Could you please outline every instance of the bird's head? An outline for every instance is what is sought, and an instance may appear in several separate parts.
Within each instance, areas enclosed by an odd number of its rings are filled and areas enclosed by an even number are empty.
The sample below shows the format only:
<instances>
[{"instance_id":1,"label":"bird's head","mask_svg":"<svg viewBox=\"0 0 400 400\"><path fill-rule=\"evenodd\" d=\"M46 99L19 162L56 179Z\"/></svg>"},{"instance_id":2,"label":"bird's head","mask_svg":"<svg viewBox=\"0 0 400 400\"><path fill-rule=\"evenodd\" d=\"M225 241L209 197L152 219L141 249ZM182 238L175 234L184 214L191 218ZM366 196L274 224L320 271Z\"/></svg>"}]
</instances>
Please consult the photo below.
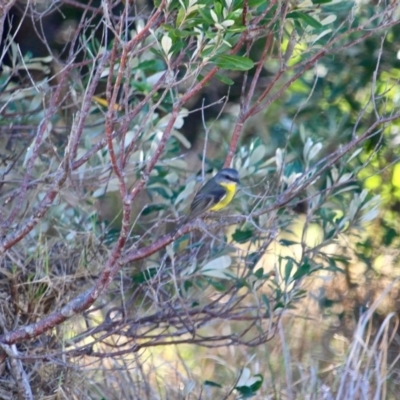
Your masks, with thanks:
<instances>
[{"instance_id":1,"label":"bird's head","mask_svg":"<svg viewBox=\"0 0 400 400\"><path fill-rule=\"evenodd\" d=\"M217 173L214 178L215 178L216 182L222 184L220 183L230 184L234 183L237 184L240 182L239 179L239 174L237 170L232 168L224 168Z\"/></svg>"}]
</instances>

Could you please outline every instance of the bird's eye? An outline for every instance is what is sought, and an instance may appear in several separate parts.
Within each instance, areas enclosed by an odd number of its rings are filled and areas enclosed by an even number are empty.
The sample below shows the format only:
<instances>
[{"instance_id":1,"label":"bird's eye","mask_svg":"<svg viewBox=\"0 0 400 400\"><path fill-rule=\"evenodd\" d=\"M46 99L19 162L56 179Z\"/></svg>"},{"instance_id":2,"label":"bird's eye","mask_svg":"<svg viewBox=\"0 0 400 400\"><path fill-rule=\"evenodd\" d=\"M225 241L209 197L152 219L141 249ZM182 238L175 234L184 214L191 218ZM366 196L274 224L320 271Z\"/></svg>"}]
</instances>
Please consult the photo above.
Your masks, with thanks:
<instances>
[{"instance_id":1,"label":"bird's eye","mask_svg":"<svg viewBox=\"0 0 400 400\"><path fill-rule=\"evenodd\" d=\"M224 177L228 180L232 181L236 181L235 177L232 176L228 174L224 174L226 175Z\"/></svg>"}]
</instances>

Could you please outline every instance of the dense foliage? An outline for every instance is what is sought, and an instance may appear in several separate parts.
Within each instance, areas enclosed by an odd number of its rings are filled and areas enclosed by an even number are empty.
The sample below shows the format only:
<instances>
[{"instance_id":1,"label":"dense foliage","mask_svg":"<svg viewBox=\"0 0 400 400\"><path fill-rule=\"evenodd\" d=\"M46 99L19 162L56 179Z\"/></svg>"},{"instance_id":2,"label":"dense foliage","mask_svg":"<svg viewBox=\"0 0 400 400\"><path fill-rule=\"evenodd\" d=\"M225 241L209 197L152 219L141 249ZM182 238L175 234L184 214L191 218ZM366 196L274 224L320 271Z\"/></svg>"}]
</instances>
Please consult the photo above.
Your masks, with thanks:
<instances>
[{"instance_id":1,"label":"dense foliage","mask_svg":"<svg viewBox=\"0 0 400 400\"><path fill-rule=\"evenodd\" d=\"M2 69L0 80L1 177L1 274L2 310L0 342L6 359L17 361L9 364L0 397L17 395L29 398L53 395L60 387L68 398L94 398L93 392L112 399L115 385L123 398L165 398L176 395L277 398L281 387L266 372L277 360L264 361L260 352L251 357L252 348L265 349L266 343L281 338L288 316L312 298L319 308L314 315L340 322L359 306L370 307L350 330L362 338L375 310L390 313L396 305L381 308L381 291L398 290L393 278L397 261L399 182L399 56L397 47L399 8L396 2L222 0L160 0L153 5L143 2L75 2L11 3L3 16ZM370 363L354 366L363 356L357 341L349 350L348 363L338 363L339 380L313 375L295 386L287 371L285 392L342 399L370 390L380 397L387 391L387 377L369 372ZM209 213L175 231L200 183L225 165L238 169L242 185L231 207L218 214ZM235 355L234 367L211 365L216 374L199 372L188 360L168 387L156 387L157 375L147 358L175 345L178 360L240 348L247 356ZM363 276L370 280L386 274L381 286L356 291L344 302L327 283L345 276L344 295L364 282L352 281L352 265L364 265ZM383 253L390 255L390 270L376 269ZM373 348L378 355L378 343L389 343L389 334L376 334ZM182 356L186 344L196 345L188 357ZM373 367L384 364L379 356ZM46 363L56 359L57 368ZM391 326L391 316L382 326ZM92 365L100 372L91 375Z\"/></svg>"}]
</instances>

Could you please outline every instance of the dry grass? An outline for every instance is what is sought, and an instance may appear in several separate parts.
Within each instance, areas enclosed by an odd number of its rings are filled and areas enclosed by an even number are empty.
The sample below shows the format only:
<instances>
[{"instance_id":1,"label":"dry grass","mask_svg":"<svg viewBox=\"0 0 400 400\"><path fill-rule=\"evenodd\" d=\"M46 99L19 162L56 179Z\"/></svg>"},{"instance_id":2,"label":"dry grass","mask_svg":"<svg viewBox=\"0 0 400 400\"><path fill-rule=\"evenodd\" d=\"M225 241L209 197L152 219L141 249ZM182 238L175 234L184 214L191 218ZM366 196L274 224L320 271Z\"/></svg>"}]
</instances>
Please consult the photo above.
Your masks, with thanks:
<instances>
[{"instance_id":1,"label":"dry grass","mask_svg":"<svg viewBox=\"0 0 400 400\"><path fill-rule=\"evenodd\" d=\"M365 279L365 270L361 263L354 262L350 267L352 280L360 285L349 285L345 275L320 272L309 278L303 284L309 295L296 305L296 309L284 312L273 340L254 348L238 345L213 349L182 344L147 348L136 352L130 341L124 346L125 337L117 331L87 348L91 335L77 341L79 335L96 328L104 321L125 287L127 301L131 290L126 284L132 271L128 268L106 298L102 299L96 307L37 340L25 342L17 348L20 354L30 355L21 360L36 399L213 399L217 398L236 399L240 396L233 389L242 373L249 372L250 376L261 374L265 380L255 399L395 399L399 384L399 342L396 302L399 280L385 275L371 283L371 279ZM96 277L96 263L101 269L101 258L108 250L100 243L94 243L89 233L84 242L61 246L51 239L16 251L3 263L0 284L3 327L33 322L62 304ZM0 398L14 398L18 393L15 376L3 358ZM215 322L199 330L208 335L229 334L242 329L241 323ZM150 305L143 296L139 301L141 312L145 313ZM222 387L203 386L206 380L219 383ZM320 303L324 298L334 302L328 308ZM120 351L111 356L112 349Z\"/></svg>"}]
</instances>

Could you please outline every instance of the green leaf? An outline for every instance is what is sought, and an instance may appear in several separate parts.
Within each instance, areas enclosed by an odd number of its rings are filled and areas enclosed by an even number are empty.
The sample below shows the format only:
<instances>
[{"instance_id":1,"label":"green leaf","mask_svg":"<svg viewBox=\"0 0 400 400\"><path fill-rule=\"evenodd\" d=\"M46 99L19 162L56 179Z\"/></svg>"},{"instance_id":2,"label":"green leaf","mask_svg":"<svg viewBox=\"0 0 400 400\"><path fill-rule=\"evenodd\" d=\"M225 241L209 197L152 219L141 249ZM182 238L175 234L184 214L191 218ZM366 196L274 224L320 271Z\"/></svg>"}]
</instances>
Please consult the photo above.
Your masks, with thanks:
<instances>
[{"instance_id":1,"label":"green leaf","mask_svg":"<svg viewBox=\"0 0 400 400\"><path fill-rule=\"evenodd\" d=\"M290 177L293 174L302 173L304 170L302 163L301 164L300 160L295 160L295 161L287 163L284 167L284 174L286 177Z\"/></svg>"},{"instance_id":2,"label":"green leaf","mask_svg":"<svg viewBox=\"0 0 400 400\"><path fill-rule=\"evenodd\" d=\"M169 207L165 204L154 204L150 205L147 205L141 214L145 216L151 214L151 213L167 209Z\"/></svg>"},{"instance_id":3,"label":"green leaf","mask_svg":"<svg viewBox=\"0 0 400 400\"><path fill-rule=\"evenodd\" d=\"M264 0L249 0L248 5L250 7L257 7L261 5L265 5L266 3L266 1Z\"/></svg>"},{"instance_id":4,"label":"green leaf","mask_svg":"<svg viewBox=\"0 0 400 400\"><path fill-rule=\"evenodd\" d=\"M258 269L254 272L254 277L255 275L258 279L262 279L264 275L264 271L263 267L262 267Z\"/></svg>"},{"instance_id":5,"label":"green leaf","mask_svg":"<svg viewBox=\"0 0 400 400\"><path fill-rule=\"evenodd\" d=\"M164 187L159 187L161 186L156 187L152 186L154 187L149 187L149 190L153 191L151 192L155 192L158 194L162 197L166 199L170 199L172 198L172 194L167 190L170 188Z\"/></svg>"},{"instance_id":6,"label":"green leaf","mask_svg":"<svg viewBox=\"0 0 400 400\"><path fill-rule=\"evenodd\" d=\"M258 374L257 374L250 378L250 380L251 384L240 386L236 386L235 389L241 394L242 398L249 398L254 396L255 394L261 387L264 379L262 375Z\"/></svg>"},{"instance_id":7,"label":"green leaf","mask_svg":"<svg viewBox=\"0 0 400 400\"><path fill-rule=\"evenodd\" d=\"M231 278L231 274L230 274L228 269L232 262L231 257L225 255L214 259L210 261L205 265L201 268L200 272L204 275L209 276L214 278L229 279Z\"/></svg>"},{"instance_id":8,"label":"green leaf","mask_svg":"<svg viewBox=\"0 0 400 400\"><path fill-rule=\"evenodd\" d=\"M203 24L207 24L212 25L214 24L214 22L212 18L211 19L210 8L202 9L204 8L199 8L198 11L200 15L201 15L203 20Z\"/></svg>"},{"instance_id":9,"label":"green leaf","mask_svg":"<svg viewBox=\"0 0 400 400\"><path fill-rule=\"evenodd\" d=\"M335 259L333 260L346 264L344 265L349 265L350 261L351 263L351 258L346 256L337 255L333 255L328 258L333 259Z\"/></svg>"},{"instance_id":10,"label":"green leaf","mask_svg":"<svg viewBox=\"0 0 400 400\"><path fill-rule=\"evenodd\" d=\"M185 280L184 284L183 286L185 291L187 291L194 286L192 282L188 280ZM192 306L193 307L194 307L193 303Z\"/></svg>"},{"instance_id":11,"label":"green leaf","mask_svg":"<svg viewBox=\"0 0 400 400\"><path fill-rule=\"evenodd\" d=\"M204 385L213 387L217 387L222 388L222 385L221 385L217 383L212 381L206 380L205 382L204 380Z\"/></svg>"},{"instance_id":12,"label":"green leaf","mask_svg":"<svg viewBox=\"0 0 400 400\"><path fill-rule=\"evenodd\" d=\"M279 242L282 246L288 247L289 246L298 244L298 242L290 240L284 239L280 239Z\"/></svg>"},{"instance_id":13,"label":"green leaf","mask_svg":"<svg viewBox=\"0 0 400 400\"><path fill-rule=\"evenodd\" d=\"M309 274L309 273L311 269L311 266L307 261L300 266L294 274L292 278L294 280L300 279L302 277Z\"/></svg>"},{"instance_id":14,"label":"green leaf","mask_svg":"<svg viewBox=\"0 0 400 400\"><path fill-rule=\"evenodd\" d=\"M217 73L216 75L215 73L215 78L224 83L230 86L234 84L235 82L233 80L226 76Z\"/></svg>"},{"instance_id":15,"label":"green leaf","mask_svg":"<svg viewBox=\"0 0 400 400\"><path fill-rule=\"evenodd\" d=\"M266 155L267 151L267 149L264 145L260 144L256 146L255 147L250 156L250 165L255 165L261 163L264 159Z\"/></svg>"},{"instance_id":16,"label":"green leaf","mask_svg":"<svg viewBox=\"0 0 400 400\"><path fill-rule=\"evenodd\" d=\"M208 281L213 287L215 289L219 292L223 293L227 291L227 286L222 283L223 282L218 282L214 280L210 279Z\"/></svg>"},{"instance_id":17,"label":"green leaf","mask_svg":"<svg viewBox=\"0 0 400 400\"><path fill-rule=\"evenodd\" d=\"M249 387L252 389L253 393L257 392L261 387L264 380L263 376L260 374L255 374L254 377L256 377L261 378L258 380Z\"/></svg>"},{"instance_id":18,"label":"green leaf","mask_svg":"<svg viewBox=\"0 0 400 400\"><path fill-rule=\"evenodd\" d=\"M245 264L247 268L252 269L254 268L260 259L261 257L261 253L259 252L252 252L246 256Z\"/></svg>"},{"instance_id":19,"label":"green leaf","mask_svg":"<svg viewBox=\"0 0 400 400\"><path fill-rule=\"evenodd\" d=\"M149 268L145 270L140 272L139 273L132 276L132 282L137 284L141 284L148 281L149 280L157 274L158 270L157 268Z\"/></svg>"},{"instance_id":20,"label":"green leaf","mask_svg":"<svg viewBox=\"0 0 400 400\"><path fill-rule=\"evenodd\" d=\"M235 285L236 288L244 288L242 287L250 288L250 287L247 281L244 278L240 278L236 280Z\"/></svg>"},{"instance_id":21,"label":"green leaf","mask_svg":"<svg viewBox=\"0 0 400 400\"><path fill-rule=\"evenodd\" d=\"M268 297L264 294L262 294L261 297L265 305L267 310L266 311L266 316L268 316L269 317L271 313L271 308L270 303Z\"/></svg>"},{"instance_id":22,"label":"green leaf","mask_svg":"<svg viewBox=\"0 0 400 400\"><path fill-rule=\"evenodd\" d=\"M355 6L355 2L353 1L343 1L338 3L332 4L327 4L322 6L322 11L325 13L335 13L346 12L350 10Z\"/></svg>"},{"instance_id":23,"label":"green leaf","mask_svg":"<svg viewBox=\"0 0 400 400\"><path fill-rule=\"evenodd\" d=\"M104 239L105 243L106 244L110 244L116 241L118 238L120 234L120 231L121 230L113 228L115 229L109 229L106 233L106 235Z\"/></svg>"},{"instance_id":24,"label":"green leaf","mask_svg":"<svg viewBox=\"0 0 400 400\"><path fill-rule=\"evenodd\" d=\"M189 30L179 29L173 29L169 31L172 33L171 37L172 39L185 38L192 36L193 36L193 31Z\"/></svg>"},{"instance_id":25,"label":"green leaf","mask_svg":"<svg viewBox=\"0 0 400 400\"><path fill-rule=\"evenodd\" d=\"M298 290L295 295L293 299L294 301L295 299L298 300L306 297L308 292L306 291L308 290ZM297 306L295 305L293 305L293 309L296 309Z\"/></svg>"},{"instance_id":26,"label":"green leaf","mask_svg":"<svg viewBox=\"0 0 400 400\"><path fill-rule=\"evenodd\" d=\"M287 15L287 18L298 19L302 19L306 24L315 28L321 28L322 26L322 24L314 18L307 14L302 12L296 11L292 12Z\"/></svg>"},{"instance_id":27,"label":"green leaf","mask_svg":"<svg viewBox=\"0 0 400 400\"><path fill-rule=\"evenodd\" d=\"M233 240L237 242L238 243L244 243L248 241L252 237L253 233L253 231L248 229L247 230L243 230L237 229L232 236Z\"/></svg>"},{"instance_id":28,"label":"green leaf","mask_svg":"<svg viewBox=\"0 0 400 400\"><path fill-rule=\"evenodd\" d=\"M394 240L394 239L398 237L398 234L396 230L390 227L385 227L387 228L383 230L384 233L382 239L384 245L386 246L390 246Z\"/></svg>"},{"instance_id":29,"label":"green leaf","mask_svg":"<svg viewBox=\"0 0 400 400\"><path fill-rule=\"evenodd\" d=\"M180 8L177 15L176 21L176 25L179 26L180 26L186 14L186 12L184 8Z\"/></svg>"},{"instance_id":30,"label":"green leaf","mask_svg":"<svg viewBox=\"0 0 400 400\"><path fill-rule=\"evenodd\" d=\"M214 10L216 14L219 18L222 17L222 8L223 10L222 4L218 2L214 2Z\"/></svg>"},{"instance_id":31,"label":"green leaf","mask_svg":"<svg viewBox=\"0 0 400 400\"><path fill-rule=\"evenodd\" d=\"M134 88L138 91L144 93L148 93L152 88L152 86L146 82L142 82L134 81L135 82L131 82L133 88Z\"/></svg>"},{"instance_id":32,"label":"green leaf","mask_svg":"<svg viewBox=\"0 0 400 400\"><path fill-rule=\"evenodd\" d=\"M164 63L160 60L147 60L138 64L134 69L135 70L144 70L147 72L157 72L162 71L166 68L165 67Z\"/></svg>"},{"instance_id":33,"label":"green leaf","mask_svg":"<svg viewBox=\"0 0 400 400\"><path fill-rule=\"evenodd\" d=\"M221 55L214 57L211 61L219 67L223 69L238 71L246 71L254 67L254 62L250 58L242 56L232 55Z\"/></svg>"},{"instance_id":34,"label":"green leaf","mask_svg":"<svg viewBox=\"0 0 400 400\"><path fill-rule=\"evenodd\" d=\"M312 3L315 4L323 4L330 3L333 1L331 0L312 0Z\"/></svg>"},{"instance_id":35,"label":"green leaf","mask_svg":"<svg viewBox=\"0 0 400 400\"><path fill-rule=\"evenodd\" d=\"M285 303L284 303L280 301L276 303L274 309L274 310L281 309L285 309L286 306Z\"/></svg>"},{"instance_id":36,"label":"green leaf","mask_svg":"<svg viewBox=\"0 0 400 400\"><path fill-rule=\"evenodd\" d=\"M284 278L285 282L288 282L290 278L293 268L294 264L292 259L288 259L285 266L285 274Z\"/></svg>"},{"instance_id":37,"label":"green leaf","mask_svg":"<svg viewBox=\"0 0 400 400\"><path fill-rule=\"evenodd\" d=\"M253 396L254 394L251 388L252 387L244 386L236 386L235 389L241 394L241 398L249 398Z\"/></svg>"},{"instance_id":38,"label":"green leaf","mask_svg":"<svg viewBox=\"0 0 400 400\"><path fill-rule=\"evenodd\" d=\"M344 269L343 269L338 266L337 265L335 260L331 257L329 257L329 265L326 269L326 271L335 272L333 273L339 272L344 274L345 273Z\"/></svg>"}]
</instances>

